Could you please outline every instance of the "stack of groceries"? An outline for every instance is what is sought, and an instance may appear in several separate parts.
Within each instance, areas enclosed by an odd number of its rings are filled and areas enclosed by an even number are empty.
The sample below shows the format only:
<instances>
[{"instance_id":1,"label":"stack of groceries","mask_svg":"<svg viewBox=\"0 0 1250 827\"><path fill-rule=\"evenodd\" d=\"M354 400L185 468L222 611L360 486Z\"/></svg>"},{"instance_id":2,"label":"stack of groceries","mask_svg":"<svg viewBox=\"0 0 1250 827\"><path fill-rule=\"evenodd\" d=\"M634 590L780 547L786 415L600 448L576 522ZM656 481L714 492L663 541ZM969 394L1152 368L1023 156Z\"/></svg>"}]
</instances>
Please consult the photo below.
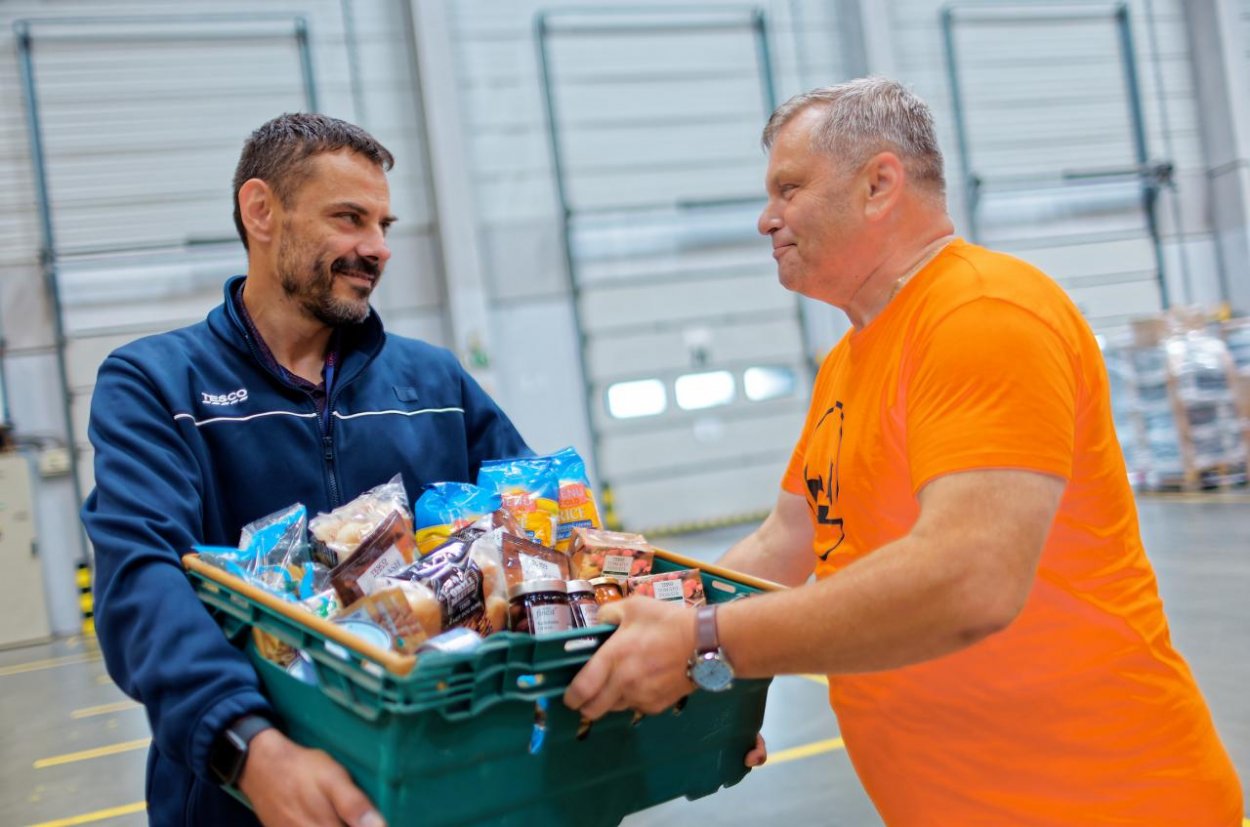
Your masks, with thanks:
<instances>
[{"instance_id":1,"label":"stack of groceries","mask_svg":"<svg viewBox=\"0 0 1250 827\"><path fill-rule=\"evenodd\" d=\"M195 546L202 560L386 650L412 655L430 651L472 651L488 636L503 630L539 636L595 625L600 605L634 594L699 606L707 601L697 569L652 573L654 550L642 535L604 530L582 458L571 447L547 456L492 460L482 464L476 484L443 482L427 485L412 508L399 474L332 511L310 517L300 503L251 523L243 529L238 548ZM317 682L310 658L260 629L253 630L259 653L303 681Z\"/></svg>"}]
</instances>

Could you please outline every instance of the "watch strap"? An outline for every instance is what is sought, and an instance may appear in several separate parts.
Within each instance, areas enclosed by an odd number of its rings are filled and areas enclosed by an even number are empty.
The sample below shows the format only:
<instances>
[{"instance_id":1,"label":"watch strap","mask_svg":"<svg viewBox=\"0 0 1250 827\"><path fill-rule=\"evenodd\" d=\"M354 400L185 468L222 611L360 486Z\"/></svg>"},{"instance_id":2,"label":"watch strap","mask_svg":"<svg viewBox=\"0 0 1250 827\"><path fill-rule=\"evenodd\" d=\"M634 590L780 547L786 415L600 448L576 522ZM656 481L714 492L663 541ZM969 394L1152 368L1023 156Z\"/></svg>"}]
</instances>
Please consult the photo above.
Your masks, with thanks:
<instances>
[{"instance_id":1,"label":"watch strap","mask_svg":"<svg viewBox=\"0 0 1250 827\"><path fill-rule=\"evenodd\" d=\"M230 724L228 728L242 744L248 744L256 735L265 730L273 727L272 723L266 718L258 714L246 714Z\"/></svg>"},{"instance_id":2,"label":"watch strap","mask_svg":"<svg viewBox=\"0 0 1250 827\"><path fill-rule=\"evenodd\" d=\"M717 605L703 605L696 610L696 645L695 650L698 655L716 651L720 649L716 617Z\"/></svg>"}]
</instances>

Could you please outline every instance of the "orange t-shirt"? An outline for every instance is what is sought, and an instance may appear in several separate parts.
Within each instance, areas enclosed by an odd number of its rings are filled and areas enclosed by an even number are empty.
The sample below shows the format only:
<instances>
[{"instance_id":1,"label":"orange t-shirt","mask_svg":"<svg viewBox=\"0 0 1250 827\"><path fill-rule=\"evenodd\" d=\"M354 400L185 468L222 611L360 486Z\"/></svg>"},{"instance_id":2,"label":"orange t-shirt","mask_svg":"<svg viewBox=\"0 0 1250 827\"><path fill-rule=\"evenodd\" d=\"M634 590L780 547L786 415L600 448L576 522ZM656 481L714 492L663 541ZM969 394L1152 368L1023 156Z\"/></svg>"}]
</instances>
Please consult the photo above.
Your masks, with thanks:
<instances>
[{"instance_id":1,"label":"orange t-shirt","mask_svg":"<svg viewBox=\"0 0 1250 827\"><path fill-rule=\"evenodd\" d=\"M830 696L847 749L868 794L890 825L1164 825L1239 827L1244 805L1239 782L1190 671L1171 643L1154 576L1141 544L1135 505L1112 420L1106 374L1094 336L1061 287L1020 260L956 240L910 280L869 326L847 334L825 360L816 381L807 421L783 481L784 490L807 497L815 524L816 576L827 577L909 531L918 516L917 491L940 474L987 468L1030 469L1069 480L1025 608L1007 629L965 649L925 663L879 673L830 676Z\"/></svg>"}]
</instances>

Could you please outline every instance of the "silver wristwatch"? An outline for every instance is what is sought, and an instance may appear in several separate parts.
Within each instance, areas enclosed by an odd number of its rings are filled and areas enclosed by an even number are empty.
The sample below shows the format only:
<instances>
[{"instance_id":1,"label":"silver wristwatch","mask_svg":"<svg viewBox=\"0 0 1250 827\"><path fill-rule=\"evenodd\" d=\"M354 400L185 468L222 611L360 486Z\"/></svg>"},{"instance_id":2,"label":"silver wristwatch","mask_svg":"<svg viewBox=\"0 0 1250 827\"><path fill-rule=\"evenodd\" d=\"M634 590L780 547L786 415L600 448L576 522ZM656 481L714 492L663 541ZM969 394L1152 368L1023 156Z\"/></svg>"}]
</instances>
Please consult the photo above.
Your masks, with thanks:
<instances>
[{"instance_id":1,"label":"silver wristwatch","mask_svg":"<svg viewBox=\"0 0 1250 827\"><path fill-rule=\"evenodd\" d=\"M731 688L734 677L733 669L719 643L716 620L717 605L706 605L698 608L696 614L696 649L688 664L687 676L698 688L712 692L720 692Z\"/></svg>"}]
</instances>

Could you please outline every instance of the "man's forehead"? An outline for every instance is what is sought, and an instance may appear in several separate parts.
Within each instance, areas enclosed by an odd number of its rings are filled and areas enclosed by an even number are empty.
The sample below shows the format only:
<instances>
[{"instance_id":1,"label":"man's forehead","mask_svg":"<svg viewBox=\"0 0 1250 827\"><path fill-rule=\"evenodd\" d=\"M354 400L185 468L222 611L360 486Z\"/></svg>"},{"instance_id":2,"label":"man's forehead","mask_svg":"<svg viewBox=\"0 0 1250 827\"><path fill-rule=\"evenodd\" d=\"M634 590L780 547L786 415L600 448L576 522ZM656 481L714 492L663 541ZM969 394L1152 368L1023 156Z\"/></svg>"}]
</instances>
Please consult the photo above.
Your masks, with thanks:
<instances>
[{"instance_id":1,"label":"man's forehead","mask_svg":"<svg viewBox=\"0 0 1250 827\"><path fill-rule=\"evenodd\" d=\"M307 159L306 177L301 190L309 195L315 192L324 199L349 200L360 203L367 193L371 200L379 198L389 200L389 186L383 169L365 156L348 149L335 151L318 153Z\"/></svg>"}]
</instances>

